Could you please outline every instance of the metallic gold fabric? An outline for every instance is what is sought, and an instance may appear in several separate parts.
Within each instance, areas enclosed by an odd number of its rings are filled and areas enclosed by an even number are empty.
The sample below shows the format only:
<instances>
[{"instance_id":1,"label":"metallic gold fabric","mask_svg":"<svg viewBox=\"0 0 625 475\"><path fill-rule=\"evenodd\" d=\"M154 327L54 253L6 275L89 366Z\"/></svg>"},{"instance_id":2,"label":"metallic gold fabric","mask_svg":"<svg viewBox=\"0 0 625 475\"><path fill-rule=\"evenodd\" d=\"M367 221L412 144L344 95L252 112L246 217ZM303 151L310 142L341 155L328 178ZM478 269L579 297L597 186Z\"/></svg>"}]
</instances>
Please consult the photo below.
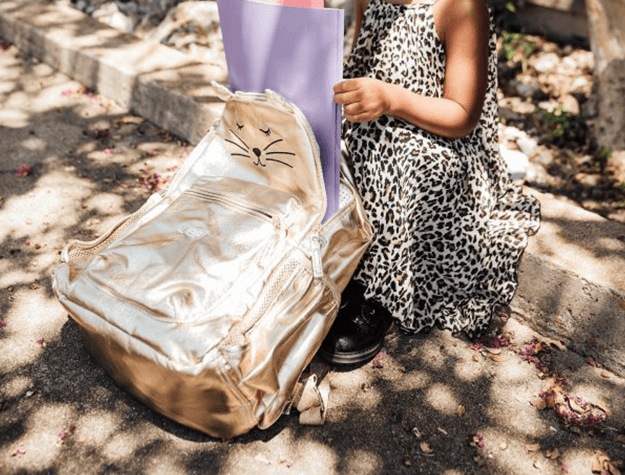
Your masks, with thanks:
<instances>
[{"instance_id":1,"label":"metallic gold fabric","mask_svg":"<svg viewBox=\"0 0 625 475\"><path fill-rule=\"evenodd\" d=\"M119 384L166 416L216 437L230 438L257 426L265 428L273 424L293 398L299 377L316 352L336 316L341 294L372 236L359 197L345 174L341 186L340 212L324 223L325 196L317 145L304 116L276 93L229 95L222 118L191 153L166 191L152 196L140 209L94 242L70 242L63 252L63 263L54 271L54 288L58 298L81 328L87 348Z\"/></svg>"}]
</instances>

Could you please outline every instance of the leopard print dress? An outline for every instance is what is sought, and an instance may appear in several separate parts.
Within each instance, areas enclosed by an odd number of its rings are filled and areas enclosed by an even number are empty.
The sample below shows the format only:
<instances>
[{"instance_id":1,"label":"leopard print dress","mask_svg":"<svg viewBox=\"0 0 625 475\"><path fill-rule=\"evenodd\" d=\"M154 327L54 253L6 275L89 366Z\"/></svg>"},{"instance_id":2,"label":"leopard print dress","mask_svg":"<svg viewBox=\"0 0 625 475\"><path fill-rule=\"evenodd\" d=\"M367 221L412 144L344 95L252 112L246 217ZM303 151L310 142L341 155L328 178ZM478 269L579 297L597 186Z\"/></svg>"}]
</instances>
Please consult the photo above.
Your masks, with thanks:
<instances>
[{"instance_id":1,"label":"leopard print dress","mask_svg":"<svg viewBox=\"0 0 625 475\"><path fill-rule=\"evenodd\" d=\"M447 139L429 133L402 120L387 115L366 123L344 123L344 137L354 176L375 232L375 238L363 259L355 276L367 289L365 297L377 300L389 310L402 331L416 333L436 326L473 337L479 336L487 328L495 310L511 300L517 285L517 267L529 235L536 233L539 226L539 203L512 182L498 148L498 124L496 39L491 35L488 89L480 122L469 136L458 139ZM445 50L435 31L432 7L436 0L407 5L390 4L382 0L372 0L365 13L359 36L345 66L345 77L371 77L398 84L417 93L438 97L442 95L445 65Z\"/></svg>"}]
</instances>

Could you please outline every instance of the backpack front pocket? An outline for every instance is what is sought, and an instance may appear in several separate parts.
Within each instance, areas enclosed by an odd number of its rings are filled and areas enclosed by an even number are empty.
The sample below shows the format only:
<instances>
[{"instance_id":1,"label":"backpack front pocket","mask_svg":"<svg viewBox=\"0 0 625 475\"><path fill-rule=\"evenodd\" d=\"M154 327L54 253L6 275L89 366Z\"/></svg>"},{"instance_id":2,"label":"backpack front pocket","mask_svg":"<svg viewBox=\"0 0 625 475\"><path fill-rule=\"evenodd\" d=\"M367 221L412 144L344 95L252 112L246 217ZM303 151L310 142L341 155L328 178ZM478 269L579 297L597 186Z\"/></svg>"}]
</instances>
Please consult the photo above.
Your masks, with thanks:
<instances>
[{"instance_id":1,"label":"backpack front pocket","mask_svg":"<svg viewBox=\"0 0 625 475\"><path fill-rule=\"evenodd\" d=\"M128 234L121 240L95 256L85 270L85 275L104 290L120 299L129 301L147 310L156 318L181 322L190 321L197 322L223 316L222 310L217 314L213 311L223 299L229 298L230 305L226 311L233 316L244 314L254 302L254 287L264 274L271 271L276 262L284 255L286 243L283 217L268 203L248 202L240 196L230 196L214 189L199 186L191 188L180 196L155 219L143 224Z\"/></svg>"}]
</instances>

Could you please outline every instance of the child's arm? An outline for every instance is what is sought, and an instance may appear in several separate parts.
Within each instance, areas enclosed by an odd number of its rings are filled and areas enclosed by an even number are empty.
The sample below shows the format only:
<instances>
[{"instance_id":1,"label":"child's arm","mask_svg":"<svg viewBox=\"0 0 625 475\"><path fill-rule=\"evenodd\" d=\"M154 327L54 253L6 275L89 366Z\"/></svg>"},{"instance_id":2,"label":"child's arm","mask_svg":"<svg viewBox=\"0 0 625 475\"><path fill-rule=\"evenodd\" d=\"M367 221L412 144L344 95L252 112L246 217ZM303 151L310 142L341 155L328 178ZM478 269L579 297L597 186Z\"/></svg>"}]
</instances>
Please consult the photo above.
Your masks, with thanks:
<instances>
[{"instance_id":1,"label":"child's arm","mask_svg":"<svg viewBox=\"0 0 625 475\"><path fill-rule=\"evenodd\" d=\"M364 12L371 0L354 0L354 34L352 44L353 48L356 44L362 23L363 17Z\"/></svg>"},{"instance_id":2,"label":"child's arm","mask_svg":"<svg viewBox=\"0 0 625 475\"><path fill-rule=\"evenodd\" d=\"M373 120L384 114L395 116L435 134L450 138L457 138L467 135L473 130L480 118L487 82L489 26L488 10L483 0L441 0L435 7L435 20L438 33L445 47L446 55L445 84L442 98L428 97L414 93L402 87L370 78L357 78L345 80L335 85L335 98L338 103L343 104L346 120L361 122Z\"/></svg>"}]
</instances>

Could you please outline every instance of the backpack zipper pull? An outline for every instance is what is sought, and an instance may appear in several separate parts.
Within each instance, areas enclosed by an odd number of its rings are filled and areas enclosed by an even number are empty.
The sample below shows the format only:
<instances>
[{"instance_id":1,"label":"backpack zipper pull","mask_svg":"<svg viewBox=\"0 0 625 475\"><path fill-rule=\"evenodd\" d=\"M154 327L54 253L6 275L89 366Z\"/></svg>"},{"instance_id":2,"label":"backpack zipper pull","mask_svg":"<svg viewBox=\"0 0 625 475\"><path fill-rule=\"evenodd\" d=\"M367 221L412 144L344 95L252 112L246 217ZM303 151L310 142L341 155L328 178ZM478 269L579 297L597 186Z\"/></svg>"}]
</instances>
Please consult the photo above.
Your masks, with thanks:
<instances>
[{"instance_id":1,"label":"backpack zipper pull","mask_svg":"<svg viewBox=\"0 0 625 475\"><path fill-rule=\"evenodd\" d=\"M311 260L313 275L314 278L320 278L324 276L323 270L323 266L321 256L321 245L320 238L316 235L311 236Z\"/></svg>"}]
</instances>

